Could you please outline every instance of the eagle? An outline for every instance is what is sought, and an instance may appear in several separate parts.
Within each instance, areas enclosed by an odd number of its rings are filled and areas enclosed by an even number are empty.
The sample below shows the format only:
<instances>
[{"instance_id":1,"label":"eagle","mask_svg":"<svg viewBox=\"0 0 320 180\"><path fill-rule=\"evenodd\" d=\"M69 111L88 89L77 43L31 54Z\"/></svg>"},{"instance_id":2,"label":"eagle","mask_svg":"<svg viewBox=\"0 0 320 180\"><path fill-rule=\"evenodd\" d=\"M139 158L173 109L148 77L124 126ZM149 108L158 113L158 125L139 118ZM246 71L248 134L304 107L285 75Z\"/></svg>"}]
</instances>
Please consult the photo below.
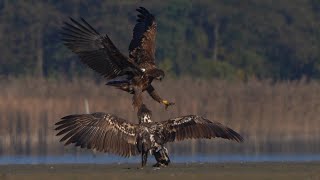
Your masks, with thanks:
<instances>
[{"instance_id":1,"label":"eagle","mask_svg":"<svg viewBox=\"0 0 320 180\"><path fill-rule=\"evenodd\" d=\"M156 101L165 105L165 109L175 103L162 99L151 84L153 80L157 80L161 81L165 75L164 71L158 68L157 67L155 61L155 49L156 29L157 25L154 16L148 10L143 7L141 7L136 10L139 12L137 22L133 30L132 39L129 46L129 56L127 57L121 53L111 40L107 34L102 35L98 32L86 21L82 17L80 22L70 18L71 22L64 22L61 33L63 42L66 47L79 56L81 61L95 71L107 79L106 85L112 86L127 92L133 95L133 103L134 107L139 108L143 103L142 96L142 92L147 91L150 96Z\"/></svg>"},{"instance_id":2,"label":"eagle","mask_svg":"<svg viewBox=\"0 0 320 180\"><path fill-rule=\"evenodd\" d=\"M153 153L157 161L156 167L163 164L167 165L170 161L167 150L164 146L167 142L181 141L187 139L193 139L205 138L209 139L214 138L222 138L232 140L239 142L243 142L243 137L232 129L218 122L209 120L201 116L193 115L188 115L170 119L159 122L153 122L151 119L151 113L142 105L138 111L139 123L137 124L128 122L128 121L117 116L109 113L98 112L89 114L79 114L64 116L60 121L56 123L57 136L64 135L59 142L65 142L65 145L73 144L82 148L93 149L97 151L111 153L125 157L141 155L142 159L141 164L141 168L146 165L149 152Z\"/></svg>"}]
</instances>

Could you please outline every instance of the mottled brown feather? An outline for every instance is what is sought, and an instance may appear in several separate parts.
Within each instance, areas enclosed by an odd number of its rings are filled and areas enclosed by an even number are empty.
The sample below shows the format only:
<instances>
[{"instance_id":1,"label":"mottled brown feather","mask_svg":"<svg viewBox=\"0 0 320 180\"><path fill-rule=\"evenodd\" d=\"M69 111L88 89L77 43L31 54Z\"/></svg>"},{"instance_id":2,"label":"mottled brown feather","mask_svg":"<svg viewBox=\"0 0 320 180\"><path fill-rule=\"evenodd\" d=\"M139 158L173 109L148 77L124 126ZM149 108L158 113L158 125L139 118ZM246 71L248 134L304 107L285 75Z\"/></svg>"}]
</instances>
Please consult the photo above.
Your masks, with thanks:
<instances>
[{"instance_id":1,"label":"mottled brown feather","mask_svg":"<svg viewBox=\"0 0 320 180\"><path fill-rule=\"evenodd\" d=\"M96 149L97 151L106 152L117 154L121 156L130 156L139 154L136 148L136 140L137 136L136 129L136 125L130 123L113 115L104 113L91 113L93 114L72 115L61 118L63 119L55 124L58 126L55 130L59 130L58 134L63 136L61 141L66 141L65 145L72 143L83 148Z\"/></svg>"},{"instance_id":2,"label":"mottled brown feather","mask_svg":"<svg viewBox=\"0 0 320 180\"><path fill-rule=\"evenodd\" d=\"M214 121L210 121L200 116L192 115L188 115L190 116L185 116L176 118L161 122L164 130L163 134L164 133L169 135L168 142L177 140L178 142L185 139L196 138L208 138L208 139L217 137L232 140L239 142L243 142L243 138L238 133L226 126Z\"/></svg>"}]
</instances>

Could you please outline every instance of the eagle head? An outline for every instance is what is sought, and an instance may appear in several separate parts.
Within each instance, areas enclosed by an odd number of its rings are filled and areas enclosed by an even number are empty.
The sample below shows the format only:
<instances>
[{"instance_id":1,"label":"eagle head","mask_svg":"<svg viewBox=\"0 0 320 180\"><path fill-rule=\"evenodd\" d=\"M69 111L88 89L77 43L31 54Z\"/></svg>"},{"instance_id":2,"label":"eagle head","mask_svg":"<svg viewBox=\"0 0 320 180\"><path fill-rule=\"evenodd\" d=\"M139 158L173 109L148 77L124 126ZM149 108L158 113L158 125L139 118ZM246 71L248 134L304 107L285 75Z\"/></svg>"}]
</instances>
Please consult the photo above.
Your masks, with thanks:
<instances>
[{"instance_id":1,"label":"eagle head","mask_svg":"<svg viewBox=\"0 0 320 180\"><path fill-rule=\"evenodd\" d=\"M148 76L154 79L159 80L161 81L165 76L165 74L163 70L159 69L154 69L148 72Z\"/></svg>"},{"instance_id":2,"label":"eagle head","mask_svg":"<svg viewBox=\"0 0 320 180\"><path fill-rule=\"evenodd\" d=\"M137 115L139 120L139 123L148 123L152 122L151 118L152 116L152 112L144 105L146 104L143 104L139 107Z\"/></svg>"}]
</instances>

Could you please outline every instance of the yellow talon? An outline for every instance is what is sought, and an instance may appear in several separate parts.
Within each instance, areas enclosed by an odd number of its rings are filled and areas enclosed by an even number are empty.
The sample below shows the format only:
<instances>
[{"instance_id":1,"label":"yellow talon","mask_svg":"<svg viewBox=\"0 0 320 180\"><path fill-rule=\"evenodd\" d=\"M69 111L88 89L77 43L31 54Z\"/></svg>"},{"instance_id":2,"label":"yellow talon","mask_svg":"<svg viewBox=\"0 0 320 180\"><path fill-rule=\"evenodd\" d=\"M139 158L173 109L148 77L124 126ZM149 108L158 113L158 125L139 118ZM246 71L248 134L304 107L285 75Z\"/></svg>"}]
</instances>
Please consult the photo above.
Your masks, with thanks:
<instances>
[{"instance_id":1,"label":"yellow talon","mask_svg":"<svg viewBox=\"0 0 320 180\"><path fill-rule=\"evenodd\" d=\"M162 102L165 106L166 111L168 107L175 104L175 103L170 102L166 100L163 100Z\"/></svg>"},{"instance_id":2,"label":"yellow talon","mask_svg":"<svg viewBox=\"0 0 320 180\"><path fill-rule=\"evenodd\" d=\"M166 105L169 105L169 102L166 100L161 101Z\"/></svg>"}]
</instances>

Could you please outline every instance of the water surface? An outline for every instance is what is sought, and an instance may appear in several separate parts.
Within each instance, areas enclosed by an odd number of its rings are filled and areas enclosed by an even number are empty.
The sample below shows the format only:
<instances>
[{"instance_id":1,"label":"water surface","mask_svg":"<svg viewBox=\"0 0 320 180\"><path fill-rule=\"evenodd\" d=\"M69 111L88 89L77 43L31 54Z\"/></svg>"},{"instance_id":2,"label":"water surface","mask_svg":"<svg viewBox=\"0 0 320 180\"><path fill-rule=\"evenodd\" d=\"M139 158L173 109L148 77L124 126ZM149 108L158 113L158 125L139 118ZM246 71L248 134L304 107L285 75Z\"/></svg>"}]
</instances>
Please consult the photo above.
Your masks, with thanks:
<instances>
[{"instance_id":1,"label":"water surface","mask_svg":"<svg viewBox=\"0 0 320 180\"><path fill-rule=\"evenodd\" d=\"M268 154L252 155L234 154L212 155L201 155L201 154L186 156L181 156L173 154L170 156L172 163L214 163L237 162L245 163L248 162L313 162L320 161L320 154ZM96 155L88 154L64 154L66 155L52 156L4 156L0 157L0 164L88 164L111 164L118 163L116 164L131 163L140 163L140 156L125 158L113 155L108 155L100 154ZM155 163L154 156L149 156L149 163Z\"/></svg>"}]
</instances>

